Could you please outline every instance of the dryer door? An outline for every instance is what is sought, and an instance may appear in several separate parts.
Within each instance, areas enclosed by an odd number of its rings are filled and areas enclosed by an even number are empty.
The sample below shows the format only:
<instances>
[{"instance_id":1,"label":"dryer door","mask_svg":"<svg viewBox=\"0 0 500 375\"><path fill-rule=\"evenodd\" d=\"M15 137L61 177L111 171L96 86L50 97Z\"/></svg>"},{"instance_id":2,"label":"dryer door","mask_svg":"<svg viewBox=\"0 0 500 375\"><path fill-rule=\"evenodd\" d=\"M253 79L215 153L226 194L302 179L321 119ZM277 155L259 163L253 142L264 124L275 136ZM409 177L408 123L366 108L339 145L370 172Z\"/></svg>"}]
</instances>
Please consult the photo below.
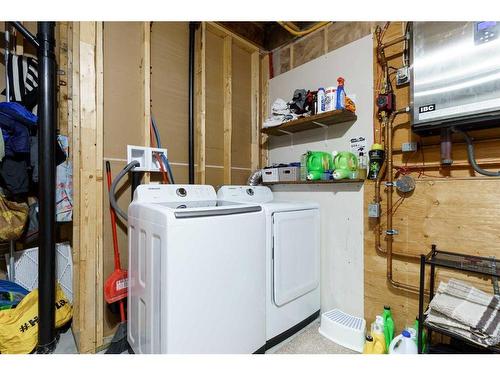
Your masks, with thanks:
<instances>
[{"instance_id":1,"label":"dryer door","mask_svg":"<svg viewBox=\"0 0 500 375\"><path fill-rule=\"evenodd\" d=\"M281 306L319 287L320 228L319 209L314 209L307 210L273 213L273 298L276 305Z\"/></svg>"}]
</instances>

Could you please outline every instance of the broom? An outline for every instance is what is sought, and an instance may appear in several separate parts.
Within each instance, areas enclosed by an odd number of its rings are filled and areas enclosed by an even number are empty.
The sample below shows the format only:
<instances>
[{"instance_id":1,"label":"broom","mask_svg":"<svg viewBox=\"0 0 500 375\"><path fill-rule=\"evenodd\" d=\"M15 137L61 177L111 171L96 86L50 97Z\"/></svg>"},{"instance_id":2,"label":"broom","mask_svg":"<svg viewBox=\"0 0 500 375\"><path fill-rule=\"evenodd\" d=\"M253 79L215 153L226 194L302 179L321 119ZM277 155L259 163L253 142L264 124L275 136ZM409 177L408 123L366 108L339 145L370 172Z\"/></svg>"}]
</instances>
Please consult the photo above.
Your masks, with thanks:
<instances>
[{"instance_id":1,"label":"broom","mask_svg":"<svg viewBox=\"0 0 500 375\"><path fill-rule=\"evenodd\" d=\"M125 311L125 305L124 301L128 293L128 275L127 270L121 269L119 249L118 246L115 211L110 204L110 213L112 229L113 246L114 254L114 271L107 279L104 285L104 294L106 302L109 304L119 302L120 321L115 334L106 353L107 354L119 354L129 349L129 345L127 339L127 325ZM109 192L111 188L111 173L110 162L106 160L106 168L108 191Z\"/></svg>"}]
</instances>

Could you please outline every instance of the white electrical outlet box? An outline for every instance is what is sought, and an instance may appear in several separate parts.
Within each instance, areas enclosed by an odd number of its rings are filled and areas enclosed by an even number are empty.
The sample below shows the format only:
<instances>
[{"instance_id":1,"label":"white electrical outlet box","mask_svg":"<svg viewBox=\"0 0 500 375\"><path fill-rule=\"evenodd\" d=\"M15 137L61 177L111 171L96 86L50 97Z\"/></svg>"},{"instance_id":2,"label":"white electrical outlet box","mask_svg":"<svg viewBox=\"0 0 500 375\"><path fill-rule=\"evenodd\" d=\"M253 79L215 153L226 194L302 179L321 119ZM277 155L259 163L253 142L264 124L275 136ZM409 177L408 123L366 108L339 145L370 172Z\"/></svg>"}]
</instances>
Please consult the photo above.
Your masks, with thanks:
<instances>
[{"instance_id":1,"label":"white electrical outlet box","mask_svg":"<svg viewBox=\"0 0 500 375\"><path fill-rule=\"evenodd\" d=\"M370 203L368 206L368 217L372 218L376 218L380 217L380 204L378 203Z\"/></svg>"},{"instance_id":2,"label":"white electrical outlet box","mask_svg":"<svg viewBox=\"0 0 500 375\"><path fill-rule=\"evenodd\" d=\"M409 82L410 80L409 68L407 66L403 66L403 67L397 70L396 75L396 85L399 86L403 85Z\"/></svg>"},{"instance_id":3,"label":"white electrical outlet box","mask_svg":"<svg viewBox=\"0 0 500 375\"><path fill-rule=\"evenodd\" d=\"M160 164L156 158L155 153L159 157L162 163L164 163L163 154L168 161L167 149L161 148L156 148L140 146L127 145L127 163L134 161L138 161L140 165L134 168L134 171L155 172L161 171ZM166 171L166 164L162 166Z\"/></svg>"},{"instance_id":4,"label":"white electrical outlet box","mask_svg":"<svg viewBox=\"0 0 500 375\"><path fill-rule=\"evenodd\" d=\"M402 143L402 152L412 152L417 151L417 143L415 142L404 142L406 143Z\"/></svg>"}]
</instances>

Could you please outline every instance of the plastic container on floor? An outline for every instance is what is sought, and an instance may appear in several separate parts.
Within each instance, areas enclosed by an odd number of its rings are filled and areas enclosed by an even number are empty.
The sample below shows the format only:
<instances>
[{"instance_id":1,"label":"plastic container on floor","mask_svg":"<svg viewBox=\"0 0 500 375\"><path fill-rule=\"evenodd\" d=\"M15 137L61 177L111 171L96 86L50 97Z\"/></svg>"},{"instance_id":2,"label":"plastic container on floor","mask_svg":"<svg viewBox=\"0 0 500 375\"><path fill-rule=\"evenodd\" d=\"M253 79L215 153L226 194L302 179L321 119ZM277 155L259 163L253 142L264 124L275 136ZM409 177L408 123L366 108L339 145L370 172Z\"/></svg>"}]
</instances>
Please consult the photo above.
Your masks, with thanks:
<instances>
[{"instance_id":1,"label":"plastic container on floor","mask_svg":"<svg viewBox=\"0 0 500 375\"><path fill-rule=\"evenodd\" d=\"M364 347L366 322L364 319L350 315L338 309L334 309L321 314L321 324L319 329L319 333L334 342L349 349L362 353Z\"/></svg>"},{"instance_id":2,"label":"plastic container on floor","mask_svg":"<svg viewBox=\"0 0 500 375\"><path fill-rule=\"evenodd\" d=\"M403 330L402 333L393 339L389 347L389 354L417 354L418 352L417 345L413 339L411 338L411 334L407 330Z\"/></svg>"}]
</instances>

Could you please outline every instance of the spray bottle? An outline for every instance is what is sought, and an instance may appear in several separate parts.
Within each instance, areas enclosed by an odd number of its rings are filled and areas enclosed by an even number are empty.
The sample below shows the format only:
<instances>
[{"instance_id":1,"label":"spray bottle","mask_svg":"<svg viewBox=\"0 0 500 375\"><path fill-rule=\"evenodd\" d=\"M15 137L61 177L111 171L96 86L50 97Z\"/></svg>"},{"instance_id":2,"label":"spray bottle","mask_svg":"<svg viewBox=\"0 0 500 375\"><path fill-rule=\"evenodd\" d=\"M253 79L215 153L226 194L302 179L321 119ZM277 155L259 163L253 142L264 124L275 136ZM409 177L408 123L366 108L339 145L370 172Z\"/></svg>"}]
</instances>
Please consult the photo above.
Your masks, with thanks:
<instances>
[{"instance_id":1,"label":"spray bottle","mask_svg":"<svg viewBox=\"0 0 500 375\"><path fill-rule=\"evenodd\" d=\"M344 88L344 78L339 76L337 80L338 84L336 92L336 103L335 108L336 110L340 110L345 108L345 96L346 96Z\"/></svg>"}]
</instances>

